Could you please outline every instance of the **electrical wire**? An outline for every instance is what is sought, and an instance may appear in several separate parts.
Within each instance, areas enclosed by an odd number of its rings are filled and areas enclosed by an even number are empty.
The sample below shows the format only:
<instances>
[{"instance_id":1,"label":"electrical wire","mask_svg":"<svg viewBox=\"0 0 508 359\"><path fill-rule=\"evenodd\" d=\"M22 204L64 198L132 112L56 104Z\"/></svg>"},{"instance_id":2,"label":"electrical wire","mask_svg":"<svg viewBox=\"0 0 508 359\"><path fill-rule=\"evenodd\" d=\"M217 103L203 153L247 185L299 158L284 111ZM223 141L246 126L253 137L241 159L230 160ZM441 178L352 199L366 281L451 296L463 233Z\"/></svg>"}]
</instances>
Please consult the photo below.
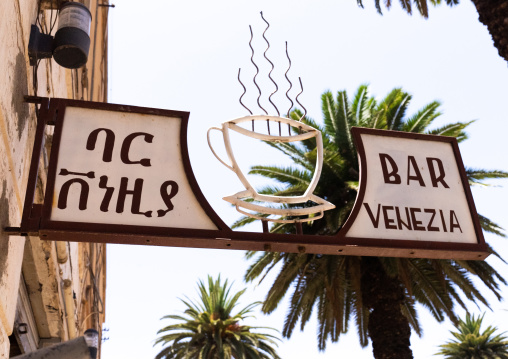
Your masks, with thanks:
<instances>
[{"instance_id":1,"label":"electrical wire","mask_svg":"<svg viewBox=\"0 0 508 359\"><path fill-rule=\"evenodd\" d=\"M57 22L59 12L57 11L56 15L54 20L52 20L53 16L53 11L55 10L51 10L50 25L49 35L51 35L54 28Z\"/></svg>"}]
</instances>

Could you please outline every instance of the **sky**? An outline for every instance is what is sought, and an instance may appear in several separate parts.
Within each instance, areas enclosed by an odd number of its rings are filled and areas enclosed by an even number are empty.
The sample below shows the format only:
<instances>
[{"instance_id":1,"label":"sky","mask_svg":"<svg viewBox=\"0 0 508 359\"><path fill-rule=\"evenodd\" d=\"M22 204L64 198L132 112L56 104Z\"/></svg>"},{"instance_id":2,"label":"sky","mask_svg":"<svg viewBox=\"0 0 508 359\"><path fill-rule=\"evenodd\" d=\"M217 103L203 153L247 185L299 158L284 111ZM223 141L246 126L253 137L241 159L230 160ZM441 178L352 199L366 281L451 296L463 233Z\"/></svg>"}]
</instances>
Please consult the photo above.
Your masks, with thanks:
<instances>
[{"instance_id":1,"label":"sky","mask_svg":"<svg viewBox=\"0 0 508 359\"><path fill-rule=\"evenodd\" d=\"M259 15L261 10L271 25L266 35L271 45L268 55L275 64L274 78L284 90L273 97L283 113L289 104L284 97L287 84L282 77L287 68L284 45L287 40L292 65L289 75L295 85L301 76L305 90L299 100L307 108L309 117L321 122L320 95L329 89L333 93L345 89L351 97L358 85L369 84L370 94L382 99L392 88L401 87L413 95L409 113L413 113L431 101L440 100L442 115L434 126L460 121L476 121L468 129L469 139L459 146L466 167L508 171L506 135L508 128L506 105L508 101L508 65L498 54L487 30L478 20L478 15L471 1L463 0L459 6L431 8L429 21L405 14L397 3L381 17L374 9L373 1L364 1L365 9L358 8L354 0L290 0L268 1L222 0L213 2L200 0L179 1L157 0L145 1L122 0L109 12L109 102L190 112L189 129L189 152L194 174L207 200L226 223L232 224L240 215L222 197L237 192L242 188L238 179L215 159L207 145L206 132L208 128L247 114L237 100L243 91L236 78L239 67L248 92L243 101L257 113L256 92L251 80L255 70L250 62L249 25L253 28L257 62L261 68L260 81L263 92L262 103L268 108L267 96L273 89L265 77L270 65L261 60L266 44L261 36L266 26ZM239 305L262 300L274 277L269 275L263 283L243 283L243 276L249 264L242 251L138 246L134 245L107 245L106 338L102 350L102 359L152 359L161 348L152 346L158 330L171 322L159 320L163 315L180 313L185 308L178 298L196 296L197 281L211 275L230 279L237 290L249 287ZM292 337L281 341L278 352L282 358L372 358L371 347L363 349L358 344L355 326L336 343L329 343L324 353L317 350L316 325L313 319L302 332L296 330ZM472 189L478 212L508 229L508 181L492 181L492 187ZM424 333L422 338L412 335L412 349L416 359L431 358L441 344L451 337L448 332L454 328L448 321L437 323L423 307L418 310ZM487 310L484 322L508 331L508 305L495 299L480 283L479 288L490 301L492 310L470 303L467 309L478 315ZM280 164L287 160L268 151L255 150L239 143L238 158L245 168L255 164ZM265 315L259 312L247 324L273 327L281 331L287 307L287 298L273 314ZM508 249L507 240L486 233L486 239L502 256ZM500 273L507 273L507 265L492 256L487 259ZM252 225L249 230L260 231L260 223ZM293 99L300 90L295 86L291 92ZM508 297L508 288L502 287L503 294ZM220 138L213 138L214 144L220 144Z\"/></svg>"}]
</instances>

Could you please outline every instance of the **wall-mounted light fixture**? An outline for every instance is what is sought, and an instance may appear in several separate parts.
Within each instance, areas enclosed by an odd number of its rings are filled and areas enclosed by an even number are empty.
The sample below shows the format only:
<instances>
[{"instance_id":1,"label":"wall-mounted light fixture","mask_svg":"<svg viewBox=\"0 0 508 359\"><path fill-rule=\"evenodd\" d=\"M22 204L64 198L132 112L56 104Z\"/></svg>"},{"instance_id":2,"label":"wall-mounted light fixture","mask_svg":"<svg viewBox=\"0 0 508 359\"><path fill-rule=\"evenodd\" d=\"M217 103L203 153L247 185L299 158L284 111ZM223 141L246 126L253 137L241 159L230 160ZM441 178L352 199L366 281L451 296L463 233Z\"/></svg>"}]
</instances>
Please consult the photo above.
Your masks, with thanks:
<instances>
[{"instance_id":1,"label":"wall-mounted light fixture","mask_svg":"<svg viewBox=\"0 0 508 359\"><path fill-rule=\"evenodd\" d=\"M54 38L50 35L41 33L36 25L32 25L31 30L28 48L28 52L30 61L30 65L36 65L39 59L54 57L55 61L63 67L73 69L78 68L86 64L88 56L90 44L90 35L91 14L89 10L85 5L75 2L64 2L59 10L59 15L58 28Z\"/></svg>"}]
</instances>

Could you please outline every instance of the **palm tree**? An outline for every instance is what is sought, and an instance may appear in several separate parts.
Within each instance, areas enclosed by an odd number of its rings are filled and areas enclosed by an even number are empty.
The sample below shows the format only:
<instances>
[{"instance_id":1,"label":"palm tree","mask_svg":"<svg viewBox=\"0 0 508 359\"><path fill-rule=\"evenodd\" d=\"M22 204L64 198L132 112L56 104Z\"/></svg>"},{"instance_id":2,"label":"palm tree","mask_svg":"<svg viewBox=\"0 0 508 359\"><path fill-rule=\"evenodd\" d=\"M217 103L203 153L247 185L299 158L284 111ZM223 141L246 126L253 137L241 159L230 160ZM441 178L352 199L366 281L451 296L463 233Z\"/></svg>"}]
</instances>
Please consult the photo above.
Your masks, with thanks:
<instances>
[{"instance_id":1,"label":"palm tree","mask_svg":"<svg viewBox=\"0 0 508 359\"><path fill-rule=\"evenodd\" d=\"M440 346L441 350L435 355L442 355L448 359L508 359L508 341L504 334L494 334L498 329L492 326L487 327L481 334L480 331L484 315L476 318L468 313L464 322L461 319L456 327L459 332L450 332L456 338Z\"/></svg>"},{"instance_id":2,"label":"palm tree","mask_svg":"<svg viewBox=\"0 0 508 359\"><path fill-rule=\"evenodd\" d=\"M508 8L505 0L471 0L476 8L479 15L479 20L486 26L501 57L508 61L508 22L504 21L508 16ZM400 0L401 7L409 14L412 14L412 2L418 11L424 18L428 18L429 3L435 6L445 1L440 0ZM381 0L374 0L375 5L378 12L382 14ZM461 0L446 0L447 5L451 6L458 5ZM392 2L391 0L384 1L386 7L390 9ZM357 0L358 5L363 7L363 0Z\"/></svg>"},{"instance_id":3,"label":"palm tree","mask_svg":"<svg viewBox=\"0 0 508 359\"><path fill-rule=\"evenodd\" d=\"M263 312L270 313L276 308L291 286L292 293L282 334L289 338L299 320L302 330L308 321L313 309L317 309L319 350L324 350L328 340L338 341L340 334L348 331L351 318L355 319L361 345L366 346L371 337L375 358L412 358L409 339L412 329L420 336L421 330L415 308L416 301L426 307L439 322L447 317L455 322L454 305L465 307L461 294L470 300L488 305L487 300L472 282L471 277L477 277L500 299L499 284L506 281L485 261L469 261L341 256L265 252L260 254L249 252L246 257L253 261L245 276L247 281L265 277L277 264L281 266L262 307ZM381 102L368 95L368 86L360 86L350 103L345 91L338 92L336 100L329 91L322 95L323 127L306 117L302 121L320 130L323 135L324 156L322 174L314 194L335 204L337 208L326 212L324 218L303 226L303 234L336 234L344 223L355 201L358 184L358 163L354 146L349 135L351 126L356 126L449 136L454 136L460 142L467 138L464 130L470 123L455 123L431 130L427 129L439 115L439 102L432 102L410 117L406 112L412 96L400 89L393 89ZM260 189L259 193L281 195L300 195L309 184L315 161L315 142L311 138L298 145L291 143L267 143L289 156L299 167L255 166L249 172L274 179L281 184ZM506 172L466 169L471 185L480 184L484 179L508 177ZM484 217L480 217L483 230L503 236L502 229ZM271 227L271 232L294 233L292 224L277 224ZM253 219L244 217L234 224L233 229L249 223ZM291 113L293 119L299 120L303 114L297 110Z\"/></svg>"},{"instance_id":4,"label":"palm tree","mask_svg":"<svg viewBox=\"0 0 508 359\"><path fill-rule=\"evenodd\" d=\"M241 324L260 302L256 302L249 305L235 314L231 313L246 289L230 295L231 287L226 280L222 285L220 277L214 281L209 275L208 280L208 289L200 279L198 286L200 297L198 303L188 300L180 300L186 305L185 316L175 315L167 315L160 319L173 319L181 323L169 325L159 330L157 334L164 334L155 340L154 346L160 343L165 346L154 359L262 359L280 359L274 348L276 336L268 334L259 333L251 331L261 328L272 329L261 327L252 327Z\"/></svg>"}]
</instances>

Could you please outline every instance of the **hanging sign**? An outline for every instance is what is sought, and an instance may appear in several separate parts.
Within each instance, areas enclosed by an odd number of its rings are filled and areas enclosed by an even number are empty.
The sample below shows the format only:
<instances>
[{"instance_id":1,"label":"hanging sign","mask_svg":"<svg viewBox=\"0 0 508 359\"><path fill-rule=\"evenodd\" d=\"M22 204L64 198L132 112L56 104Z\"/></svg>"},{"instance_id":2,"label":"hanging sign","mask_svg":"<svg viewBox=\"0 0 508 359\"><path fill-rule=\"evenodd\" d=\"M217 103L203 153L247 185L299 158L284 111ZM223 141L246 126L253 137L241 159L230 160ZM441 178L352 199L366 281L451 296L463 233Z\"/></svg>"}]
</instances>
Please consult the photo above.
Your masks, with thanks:
<instances>
[{"instance_id":1,"label":"hanging sign","mask_svg":"<svg viewBox=\"0 0 508 359\"><path fill-rule=\"evenodd\" d=\"M353 210L343 230L345 238L399 241L411 241L474 245L484 241L466 175L455 138L362 128L353 128L352 132L356 142L360 159L360 190Z\"/></svg>"},{"instance_id":2,"label":"hanging sign","mask_svg":"<svg viewBox=\"0 0 508 359\"><path fill-rule=\"evenodd\" d=\"M187 149L187 128L189 113L185 112L59 99L47 99L42 105L31 171L32 180L36 176L37 166L46 125L55 125L54 130L44 203L38 220L38 206L26 203L24 216L21 231L30 233L35 230L43 236L53 239L70 239L88 241L115 241L115 236L162 236L191 229L195 238L205 232L228 228L211 208L199 189L190 165ZM34 196L27 193L27 202Z\"/></svg>"},{"instance_id":3,"label":"hanging sign","mask_svg":"<svg viewBox=\"0 0 508 359\"><path fill-rule=\"evenodd\" d=\"M187 128L189 113L185 112L61 99L37 99L41 104L21 225L17 232L23 235L37 235L44 239L57 240L206 248L219 248L307 253L465 259L484 259L488 254L455 138L356 128L352 130L358 150L361 170L360 187L354 208L344 227L335 235L305 235L297 228L296 234L271 234L264 219L262 233L233 231L216 214L201 192L193 173L187 149ZM47 180L43 185L38 174L48 126L54 126ZM34 203L37 188L45 188L43 204ZM236 200L257 195L246 180L247 193L236 196ZM275 140L294 141L291 131L288 136L279 134ZM309 134L299 132L298 136L316 136L321 134L309 128ZM284 204L287 198L274 197L267 200ZM234 157L229 154L230 164L222 162L235 171ZM241 120L227 124L236 129ZM312 185L307 194L313 202L312 193ZM323 211L338 204L328 204ZM288 203L301 200L290 198ZM317 169L321 167L319 155Z\"/></svg>"},{"instance_id":4,"label":"hanging sign","mask_svg":"<svg viewBox=\"0 0 508 359\"><path fill-rule=\"evenodd\" d=\"M194 194L185 169L182 152L181 131L186 125L188 114L180 112L171 112L156 114L111 111L99 109L66 106L57 134L58 156L54 157L52 180L51 212L48 219L54 221L146 226L206 229L218 229L207 215Z\"/></svg>"}]
</instances>

